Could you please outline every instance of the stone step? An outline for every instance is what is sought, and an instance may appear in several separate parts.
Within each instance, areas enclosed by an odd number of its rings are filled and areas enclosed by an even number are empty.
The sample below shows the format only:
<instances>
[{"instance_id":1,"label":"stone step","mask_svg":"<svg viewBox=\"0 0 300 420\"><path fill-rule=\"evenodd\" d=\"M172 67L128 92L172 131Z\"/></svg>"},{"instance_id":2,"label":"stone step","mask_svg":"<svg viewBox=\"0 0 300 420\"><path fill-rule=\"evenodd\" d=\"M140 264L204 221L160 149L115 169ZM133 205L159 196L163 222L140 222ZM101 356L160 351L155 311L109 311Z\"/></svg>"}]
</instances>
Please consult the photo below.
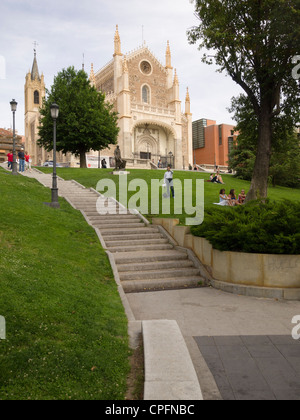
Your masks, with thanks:
<instances>
[{"instance_id":1,"label":"stone step","mask_svg":"<svg viewBox=\"0 0 300 420\"><path fill-rule=\"evenodd\" d=\"M143 271L139 271L121 272L120 277L121 281L137 280L141 280L148 279L148 280L153 279L159 280L167 278L172 278L170 279L181 277L187 278L190 277L195 277L199 275L199 269L191 267L193 268L181 268L167 269Z\"/></svg>"},{"instance_id":2,"label":"stone step","mask_svg":"<svg viewBox=\"0 0 300 420\"><path fill-rule=\"evenodd\" d=\"M169 249L167 250L159 250L157 251L153 250L133 252L120 252L115 254L114 257L117 264L128 264L153 262L170 260L174 260L181 261L188 260L188 257L186 253L181 252L174 249Z\"/></svg>"},{"instance_id":3,"label":"stone step","mask_svg":"<svg viewBox=\"0 0 300 420\"><path fill-rule=\"evenodd\" d=\"M97 198L91 197L82 198L74 197L70 197L69 195L65 194L66 197L70 199L73 203L76 203L84 205L87 207L90 205L96 205L97 201Z\"/></svg>"},{"instance_id":4,"label":"stone step","mask_svg":"<svg viewBox=\"0 0 300 420\"><path fill-rule=\"evenodd\" d=\"M122 246L122 244L119 245L121 246L107 248L111 253L126 252L143 251L160 250L164 250L173 249L173 246L170 244L164 244L156 245L158 244L150 245L144 245L126 246Z\"/></svg>"},{"instance_id":5,"label":"stone step","mask_svg":"<svg viewBox=\"0 0 300 420\"><path fill-rule=\"evenodd\" d=\"M191 277L185 278L186 277L176 278L152 279L134 280L126 281L122 281L122 286L125 293L132 293L149 291L154 290L164 290L182 288L193 288L200 287L204 284L204 280L200 275L195 277Z\"/></svg>"},{"instance_id":6,"label":"stone step","mask_svg":"<svg viewBox=\"0 0 300 420\"><path fill-rule=\"evenodd\" d=\"M103 223L96 222L98 223L93 223L93 226L97 228L101 231L101 229L114 229L137 228L145 226L145 224L140 222L134 223L117 223L117 222L113 224Z\"/></svg>"},{"instance_id":7,"label":"stone step","mask_svg":"<svg viewBox=\"0 0 300 420\"><path fill-rule=\"evenodd\" d=\"M135 234L141 234L148 233L150 234L159 232L159 229L156 227L141 227L139 228L132 228L112 229L103 229L102 228L101 233L104 238L116 235Z\"/></svg>"},{"instance_id":8,"label":"stone step","mask_svg":"<svg viewBox=\"0 0 300 420\"><path fill-rule=\"evenodd\" d=\"M86 215L89 216L99 216L103 217L118 216L131 215L131 214L128 210L125 214L124 211L125 210L120 209L120 212L117 208L116 214L112 213L113 212L109 213L108 211L108 213L103 215L98 212L95 207L95 209L93 209L85 210Z\"/></svg>"},{"instance_id":9,"label":"stone step","mask_svg":"<svg viewBox=\"0 0 300 420\"><path fill-rule=\"evenodd\" d=\"M148 239L146 240L155 239L165 239L163 235L159 233L150 233L146 234L136 234L132 235L128 234L124 235L115 235L111 238L114 241L119 241L120 244L123 241L129 241L143 239ZM106 243L110 240L110 239L106 239Z\"/></svg>"},{"instance_id":10,"label":"stone step","mask_svg":"<svg viewBox=\"0 0 300 420\"><path fill-rule=\"evenodd\" d=\"M117 264L117 266L119 273L128 272L140 271L144 270L146 272L152 270L156 270L160 269L160 270L176 268L193 267L193 262L187 259L181 260L176 259L172 260L171 258L166 261L160 261L144 262L140 263L138 262L127 264Z\"/></svg>"},{"instance_id":11,"label":"stone step","mask_svg":"<svg viewBox=\"0 0 300 420\"><path fill-rule=\"evenodd\" d=\"M108 218L104 216L97 216L99 217L95 216L89 217L90 222L95 226L102 225L109 225L114 224L119 225L124 223L125 224L130 226L134 225L138 223L142 223L140 219L136 217L130 218L125 218L127 217L122 218L118 215L115 216L115 218Z\"/></svg>"},{"instance_id":12,"label":"stone step","mask_svg":"<svg viewBox=\"0 0 300 420\"><path fill-rule=\"evenodd\" d=\"M130 246L143 245L166 244L170 242L166 239L162 238L158 239L157 238L153 239L150 239L146 238L148 239L123 240L111 241L105 240L106 246L109 248L113 247L117 247L121 245L124 246Z\"/></svg>"},{"instance_id":13,"label":"stone step","mask_svg":"<svg viewBox=\"0 0 300 420\"><path fill-rule=\"evenodd\" d=\"M136 216L131 214L127 214L121 215L122 214L112 215L100 215L98 214L94 216L90 216L89 219L92 221L98 221L96 220L108 222L117 221L123 221L123 220L127 222L133 221L140 220L140 218Z\"/></svg>"}]
</instances>

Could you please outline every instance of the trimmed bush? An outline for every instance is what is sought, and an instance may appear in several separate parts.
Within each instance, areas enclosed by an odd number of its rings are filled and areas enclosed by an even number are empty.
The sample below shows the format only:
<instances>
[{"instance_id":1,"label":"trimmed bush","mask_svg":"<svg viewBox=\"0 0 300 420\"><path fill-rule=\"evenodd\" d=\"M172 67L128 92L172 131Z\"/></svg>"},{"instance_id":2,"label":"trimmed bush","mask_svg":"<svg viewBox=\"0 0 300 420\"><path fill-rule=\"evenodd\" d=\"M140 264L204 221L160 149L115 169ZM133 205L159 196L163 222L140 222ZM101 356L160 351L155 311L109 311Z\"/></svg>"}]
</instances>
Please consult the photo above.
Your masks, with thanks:
<instances>
[{"instance_id":1,"label":"trimmed bush","mask_svg":"<svg viewBox=\"0 0 300 420\"><path fill-rule=\"evenodd\" d=\"M202 225L192 227L191 230L193 235L206 238L216 250L227 251L251 253L278 254L284 254L291 255L300 254L300 202L282 201L278 202L268 201L264 203L257 201L241 206L235 207L209 208L205 214L205 219Z\"/></svg>"}]
</instances>

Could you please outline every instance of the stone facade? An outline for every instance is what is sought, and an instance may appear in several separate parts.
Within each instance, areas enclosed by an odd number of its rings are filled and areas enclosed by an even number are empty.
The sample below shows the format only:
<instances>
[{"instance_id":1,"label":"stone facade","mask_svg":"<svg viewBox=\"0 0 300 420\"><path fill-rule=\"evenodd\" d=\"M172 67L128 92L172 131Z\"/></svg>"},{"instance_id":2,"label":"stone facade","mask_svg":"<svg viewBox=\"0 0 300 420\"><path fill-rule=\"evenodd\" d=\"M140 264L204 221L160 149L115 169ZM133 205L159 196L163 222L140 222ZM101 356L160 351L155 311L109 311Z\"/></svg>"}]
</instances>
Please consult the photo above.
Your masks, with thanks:
<instances>
[{"instance_id":1,"label":"stone facade","mask_svg":"<svg viewBox=\"0 0 300 420\"><path fill-rule=\"evenodd\" d=\"M35 51L32 70L27 73L26 78L24 91L25 101L25 148L32 158L32 164L35 165L40 164L46 160L46 151L37 145L39 120L40 116L39 112L43 99L45 96L45 90L44 75L40 76L37 62L36 53Z\"/></svg>"},{"instance_id":2,"label":"stone facade","mask_svg":"<svg viewBox=\"0 0 300 420\"><path fill-rule=\"evenodd\" d=\"M90 77L91 84L95 86L97 90L106 93L106 100L113 104L119 115L119 125L120 131L118 141L122 155L126 159L129 166L136 166L140 163L148 163L151 159L156 164L159 158L164 157L172 158L174 166L178 169L187 168L189 163L193 163L192 136L192 115L190 111L190 98L187 90L184 113L182 113L179 95L179 84L178 77L171 64L171 53L168 41L166 52L166 62L163 66L145 45L126 55L122 55L120 35L117 27L114 41L115 45L113 58L108 64L95 74L92 66ZM113 156L114 145L108 150L100 152L104 156Z\"/></svg>"}]
</instances>

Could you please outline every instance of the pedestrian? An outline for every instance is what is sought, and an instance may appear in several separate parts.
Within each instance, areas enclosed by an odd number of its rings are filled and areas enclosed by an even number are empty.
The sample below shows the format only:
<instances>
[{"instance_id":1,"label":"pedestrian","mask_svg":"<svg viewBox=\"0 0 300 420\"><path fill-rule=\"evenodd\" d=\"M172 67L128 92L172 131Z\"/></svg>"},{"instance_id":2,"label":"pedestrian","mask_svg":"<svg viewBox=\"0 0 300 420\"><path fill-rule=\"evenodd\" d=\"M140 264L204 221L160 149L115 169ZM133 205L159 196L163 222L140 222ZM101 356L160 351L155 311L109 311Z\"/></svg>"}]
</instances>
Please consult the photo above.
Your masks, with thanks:
<instances>
[{"instance_id":1,"label":"pedestrian","mask_svg":"<svg viewBox=\"0 0 300 420\"><path fill-rule=\"evenodd\" d=\"M31 156L27 153L29 152L25 152L25 156L26 168L28 170L31 172Z\"/></svg>"},{"instance_id":2,"label":"pedestrian","mask_svg":"<svg viewBox=\"0 0 300 420\"><path fill-rule=\"evenodd\" d=\"M107 168L107 163L104 157L101 162L102 168L105 169Z\"/></svg>"},{"instance_id":3,"label":"pedestrian","mask_svg":"<svg viewBox=\"0 0 300 420\"><path fill-rule=\"evenodd\" d=\"M170 165L168 165L167 170L164 176L164 184L166 185L167 189L167 197L170 197L170 189L171 191L173 199L175 196L175 194L173 180L173 172Z\"/></svg>"},{"instance_id":4,"label":"pedestrian","mask_svg":"<svg viewBox=\"0 0 300 420\"><path fill-rule=\"evenodd\" d=\"M8 162L8 169L11 169L12 171L13 167L13 152L11 151L7 154Z\"/></svg>"},{"instance_id":5,"label":"pedestrian","mask_svg":"<svg viewBox=\"0 0 300 420\"><path fill-rule=\"evenodd\" d=\"M19 172L24 172L25 170L25 157L24 148L21 148L21 151L18 152L19 164Z\"/></svg>"}]
</instances>

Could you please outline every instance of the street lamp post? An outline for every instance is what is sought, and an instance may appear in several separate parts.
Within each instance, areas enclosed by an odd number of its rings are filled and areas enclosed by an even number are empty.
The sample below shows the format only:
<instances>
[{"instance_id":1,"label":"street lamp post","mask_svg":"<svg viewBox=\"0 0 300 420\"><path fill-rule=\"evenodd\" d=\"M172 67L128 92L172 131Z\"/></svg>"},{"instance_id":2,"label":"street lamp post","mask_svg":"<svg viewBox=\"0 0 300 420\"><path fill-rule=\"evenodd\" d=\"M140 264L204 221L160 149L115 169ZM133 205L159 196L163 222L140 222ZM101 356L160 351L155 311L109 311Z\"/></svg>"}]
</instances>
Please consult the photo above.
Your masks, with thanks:
<instances>
[{"instance_id":1,"label":"street lamp post","mask_svg":"<svg viewBox=\"0 0 300 420\"><path fill-rule=\"evenodd\" d=\"M15 113L17 109L17 103L14 98L10 103L11 106L11 110L13 114L13 162L12 173L13 175L17 175L18 174L17 170L16 151L16 145L15 126Z\"/></svg>"},{"instance_id":2,"label":"street lamp post","mask_svg":"<svg viewBox=\"0 0 300 420\"><path fill-rule=\"evenodd\" d=\"M50 107L51 112L51 116L53 120L53 176L52 180L51 199L51 203L45 203L51 207L56 208L60 208L60 205L58 201L58 189L57 184L56 163L56 121L59 115L59 106L55 103L53 103Z\"/></svg>"}]
</instances>

